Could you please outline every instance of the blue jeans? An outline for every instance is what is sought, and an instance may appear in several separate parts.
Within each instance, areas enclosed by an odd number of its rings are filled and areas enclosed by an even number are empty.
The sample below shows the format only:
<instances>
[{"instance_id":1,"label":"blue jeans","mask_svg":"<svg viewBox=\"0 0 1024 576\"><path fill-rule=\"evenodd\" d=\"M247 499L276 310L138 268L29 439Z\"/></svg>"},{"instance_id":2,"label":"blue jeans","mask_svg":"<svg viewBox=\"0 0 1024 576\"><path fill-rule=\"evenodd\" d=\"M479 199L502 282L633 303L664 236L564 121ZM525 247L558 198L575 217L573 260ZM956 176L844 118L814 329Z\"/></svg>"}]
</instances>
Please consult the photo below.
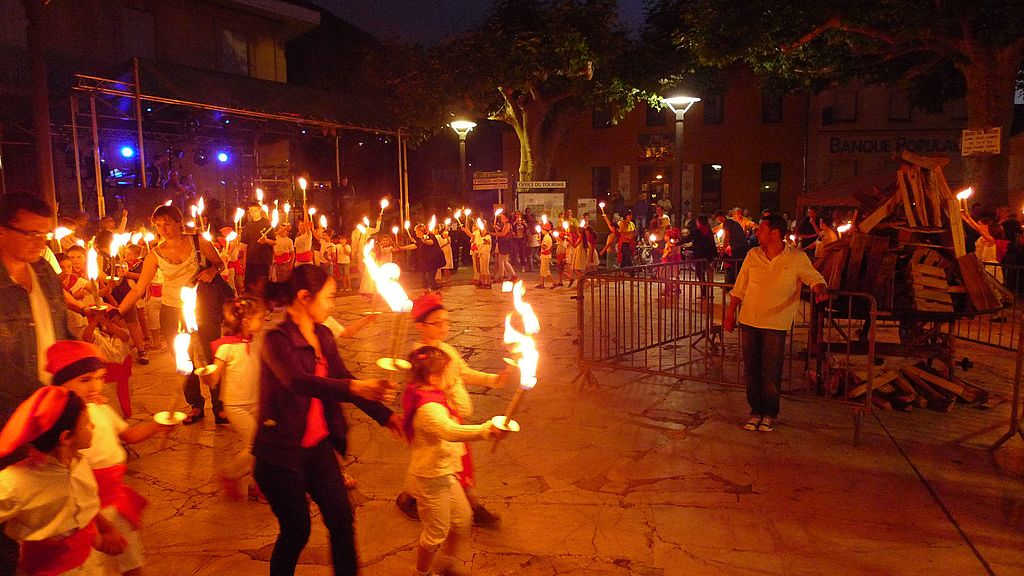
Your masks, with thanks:
<instances>
[{"instance_id":1,"label":"blue jeans","mask_svg":"<svg viewBox=\"0 0 1024 576\"><path fill-rule=\"evenodd\" d=\"M764 416L774 418L778 417L780 389L787 331L757 328L740 324L740 334L748 402L751 416Z\"/></svg>"}]
</instances>

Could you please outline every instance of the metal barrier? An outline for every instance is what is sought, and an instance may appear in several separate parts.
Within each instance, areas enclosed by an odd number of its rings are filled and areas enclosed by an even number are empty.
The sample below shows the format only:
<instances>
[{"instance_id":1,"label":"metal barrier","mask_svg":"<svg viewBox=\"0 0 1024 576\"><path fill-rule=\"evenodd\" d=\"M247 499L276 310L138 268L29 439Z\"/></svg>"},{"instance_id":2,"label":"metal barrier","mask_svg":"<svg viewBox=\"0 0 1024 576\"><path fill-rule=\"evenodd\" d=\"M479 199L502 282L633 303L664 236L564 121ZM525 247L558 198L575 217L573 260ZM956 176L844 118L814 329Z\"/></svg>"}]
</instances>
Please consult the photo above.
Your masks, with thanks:
<instances>
[{"instance_id":1,"label":"metal barrier","mask_svg":"<svg viewBox=\"0 0 1024 576\"><path fill-rule=\"evenodd\" d=\"M1016 350L1021 322L1024 312L1021 308L1020 294L1024 294L1024 266L1005 266L994 262L984 263L984 270L1015 295L1010 307L993 313L961 318L953 325L953 335L960 339L987 345L1007 350Z\"/></svg>"},{"instance_id":2,"label":"metal barrier","mask_svg":"<svg viewBox=\"0 0 1024 576\"><path fill-rule=\"evenodd\" d=\"M686 261L589 273L580 280L577 296L579 381L592 385L598 384L593 369L623 370L678 379L739 387L744 386L741 342L739 332L729 333L723 330L722 324L732 285L712 279L715 262ZM818 372L831 380L830 371L842 367L847 379L853 367L852 356L866 357L862 368L869 382L873 379L875 328L877 324L877 306L871 294L832 291L830 303L816 316L817 307L809 307L807 325L790 330L786 357L789 369L784 371L784 382L788 381L791 389L781 388L784 393L793 391L793 360L801 354L796 351L797 343L806 343L805 367L815 360ZM854 442L859 442L863 414L871 412L871 395L869 390L854 412ZM845 397L852 387L844 380L840 389L828 391ZM836 362L840 352L845 352L845 362Z\"/></svg>"}]
</instances>

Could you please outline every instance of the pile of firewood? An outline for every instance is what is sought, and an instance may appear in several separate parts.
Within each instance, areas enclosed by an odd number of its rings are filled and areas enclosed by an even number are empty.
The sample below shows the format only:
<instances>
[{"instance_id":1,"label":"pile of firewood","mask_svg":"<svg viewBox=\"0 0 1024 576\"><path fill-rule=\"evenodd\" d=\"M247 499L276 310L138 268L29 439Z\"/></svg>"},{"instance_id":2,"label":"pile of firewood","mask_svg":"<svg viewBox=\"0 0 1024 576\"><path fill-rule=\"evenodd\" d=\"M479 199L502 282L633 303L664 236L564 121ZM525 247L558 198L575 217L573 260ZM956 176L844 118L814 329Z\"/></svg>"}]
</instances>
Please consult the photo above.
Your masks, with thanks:
<instances>
[{"instance_id":1,"label":"pile of firewood","mask_svg":"<svg viewBox=\"0 0 1024 576\"><path fill-rule=\"evenodd\" d=\"M859 213L865 215L840 239L820 249L815 256L815 265L825 278L830 288L872 293L882 311L941 313L963 315L993 312L1012 301L1012 294L984 270L974 253L966 252L960 202L948 187L942 168L950 159L945 157L925 157L903 151L903 165L898 169L892 186L863 195Z\"/></svg>"},{"instance_id":2,"label":"pile of firewood","mask_svg":"<svg viewBox=\"0 0 1024 576\"><path fill-rule=\"evenodd\" d=\"M949 412L956 403L965 404L984 405L989 399L988 391L965 382L957 378L950 379L927 366L923 361L919 363L898 368L878 370L871 385L873 405L884 410L912 411L914 406L942 412ZM844 373L847 386L845 397L851 400L863 398L869 387L866 371L852 370Z\"/></svg>"}]
</instances>

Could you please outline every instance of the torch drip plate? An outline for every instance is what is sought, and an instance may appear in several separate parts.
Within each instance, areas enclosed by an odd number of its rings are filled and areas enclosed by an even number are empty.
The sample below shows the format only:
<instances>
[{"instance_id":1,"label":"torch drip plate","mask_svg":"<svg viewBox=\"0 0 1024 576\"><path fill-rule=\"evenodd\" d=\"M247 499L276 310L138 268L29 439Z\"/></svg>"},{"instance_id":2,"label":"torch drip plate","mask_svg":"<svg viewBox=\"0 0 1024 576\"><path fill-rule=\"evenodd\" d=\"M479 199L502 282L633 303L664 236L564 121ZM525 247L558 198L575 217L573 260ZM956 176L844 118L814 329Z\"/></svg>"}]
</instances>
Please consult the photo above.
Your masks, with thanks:
<instances>
[{"instance_id":1,"label":"torch drip plate","mask_svg":"<svg viewBox=\"0 0 1024 576\"><path fill-rule=\"evenodd\" d=\"M513 419L508 420L508 424L506 427L506 419L504 415L501 415L492 417L491 422L494 426L502 430L510 432L519 432L521 428L519 423Z\"/></svg>"},{"instance_id":2,"label":"torch drip plate","mask_svg":"<svg viewBox=\"0 0 1024 576\"><path fill-rule=\"evenodd\" d=\"M411 369L411 365L407 360L399 358L380 358L376 361L376 365L381 368L388 371L406 371Z\"/></svg>"},{"instance_id":3,"label":"torch drip plate","mask_svg":"<svg viewBox=\"0 0 1024 576\"><path fill-rule=\"evenodd\" d=\"M153 418L156 423L168 426L172 426L180 424L185 420L186 416L185 412L175 411L161 411L154 414Z\"/></svg>"}]
</instances>

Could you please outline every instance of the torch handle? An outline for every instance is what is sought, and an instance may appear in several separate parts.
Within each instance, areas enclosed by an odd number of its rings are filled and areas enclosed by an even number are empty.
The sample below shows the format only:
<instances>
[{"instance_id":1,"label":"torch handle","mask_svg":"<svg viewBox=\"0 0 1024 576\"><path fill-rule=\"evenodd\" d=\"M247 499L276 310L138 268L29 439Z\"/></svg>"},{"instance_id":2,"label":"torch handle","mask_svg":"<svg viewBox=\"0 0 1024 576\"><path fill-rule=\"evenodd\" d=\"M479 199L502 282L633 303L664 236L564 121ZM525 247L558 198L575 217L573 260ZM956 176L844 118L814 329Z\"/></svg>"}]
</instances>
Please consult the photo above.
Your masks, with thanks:
<instances>
[{"instance_id":1,"label":"torch handle","mask_svg":"<svg viewBox=\"0 0 1024 576\"><path fill-rule=\"evenodd\" d=\"M513 416L519 405L524 394L524 388L518 388L506 409L504 416L504 426L507 428ZM491 452L492 454L496 452L500 439L496 439L492 442Z\"/></svg>"}]
</instances>

